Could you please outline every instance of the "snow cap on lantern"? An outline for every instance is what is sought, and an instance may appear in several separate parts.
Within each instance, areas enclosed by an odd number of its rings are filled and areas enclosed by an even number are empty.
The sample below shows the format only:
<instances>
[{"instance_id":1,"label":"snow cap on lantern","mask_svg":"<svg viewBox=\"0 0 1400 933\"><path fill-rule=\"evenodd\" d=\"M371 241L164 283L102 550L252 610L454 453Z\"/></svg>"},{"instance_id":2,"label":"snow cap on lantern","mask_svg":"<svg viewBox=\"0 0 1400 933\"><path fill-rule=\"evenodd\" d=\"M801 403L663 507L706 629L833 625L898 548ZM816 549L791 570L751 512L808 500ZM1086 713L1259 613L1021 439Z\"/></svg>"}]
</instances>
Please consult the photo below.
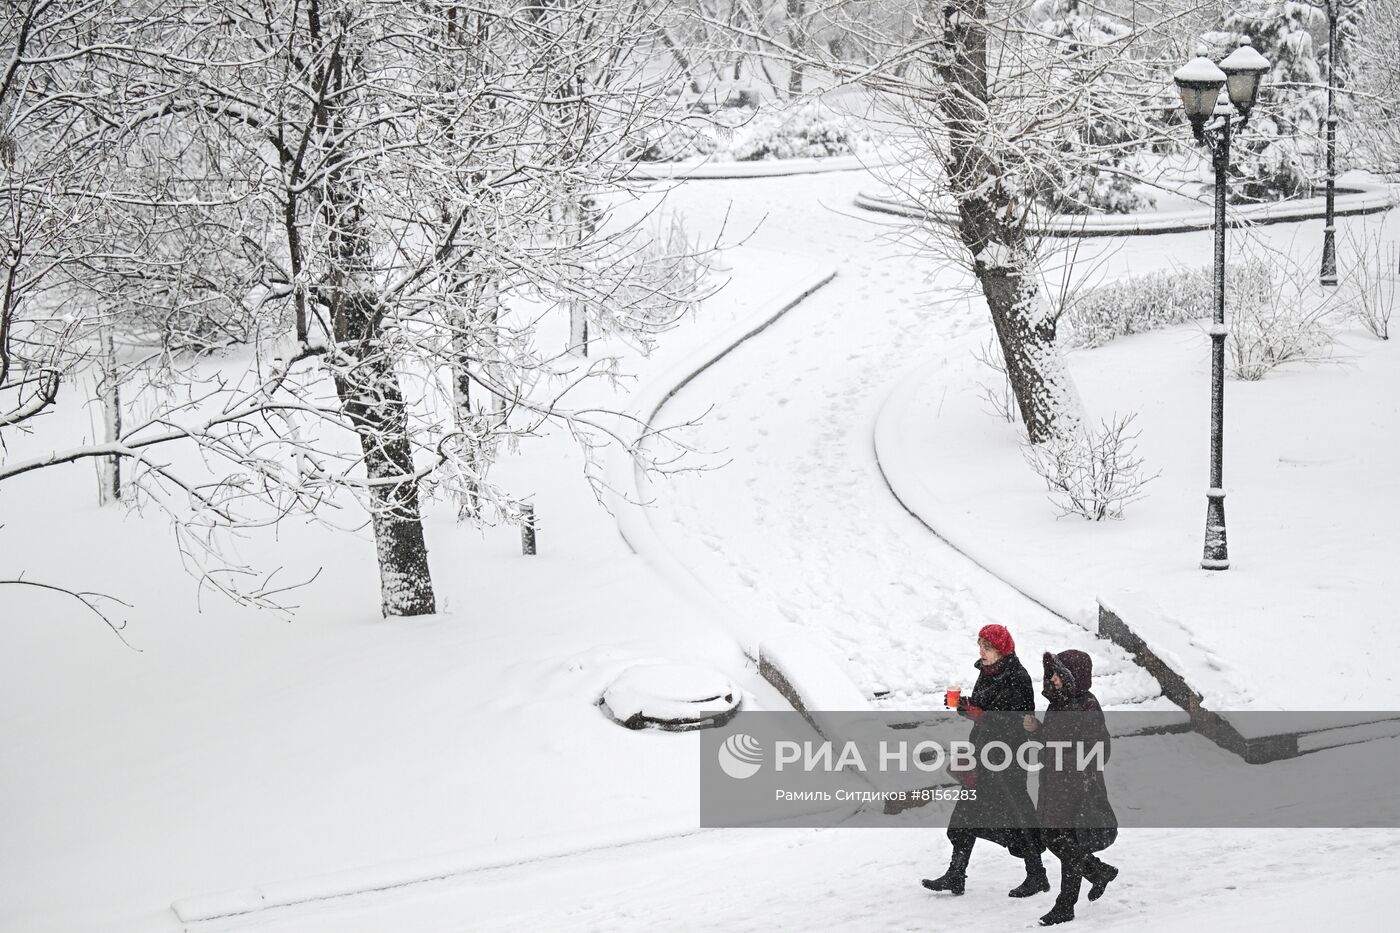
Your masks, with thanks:
<instances>
[{"instance_id":1,"label":"snow cap on lantern","mask_svg":"<svg viewBox=\"0 0 1400 933\"><path fill-rule=\"evenodd\" d=\"M1213 114L1218 101L1220 92L1226 83L1227 77L1224 71L1203 54L1199 54L1174 73L1173 78L1180 92L1184 109L1198 137L1205 121Z\"/></svg>"},{"instance_id":2,"label":"snow cap on lantern","mask_svg":"<svg viewBox=\"0 0 1400 933\"><path fill-rule=\"evenodd\" d=\"M1240 40L1239 46L1221 62L1219 67L1226 77L1226 85L1230 101L1246 120L1256 102L1262 77L1271 68L1271 63L1250 44L1248 37Z\"/></svg>"}]
</instances>

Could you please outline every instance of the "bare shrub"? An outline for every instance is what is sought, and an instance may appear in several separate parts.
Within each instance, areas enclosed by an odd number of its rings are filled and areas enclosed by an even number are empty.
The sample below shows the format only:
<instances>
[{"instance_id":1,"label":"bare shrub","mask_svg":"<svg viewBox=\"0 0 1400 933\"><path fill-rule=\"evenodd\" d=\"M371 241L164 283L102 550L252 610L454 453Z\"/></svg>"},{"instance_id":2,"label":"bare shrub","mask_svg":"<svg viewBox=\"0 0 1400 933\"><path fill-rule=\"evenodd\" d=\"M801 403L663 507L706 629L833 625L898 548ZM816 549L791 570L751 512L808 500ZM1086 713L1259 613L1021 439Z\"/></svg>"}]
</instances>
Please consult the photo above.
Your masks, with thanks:
<instances>
[{"instance_id":1,"label":"bare shrub","mask_svg":"<svg viewBox=\"0 0 1400 933\"><path fill-rule=\"evenodd\" d=\"M1136 442L1141 433L1131 429L1137 414L1130 413L1101 422L1098 428L1085 427L1067 436L1055 438L1040 444L1023 446L1022 453L1027 463L1045 481L1051 502L1060 510L1061 516L1077 515L1087 520L1121 519L1126 505L1145 497L1145 486L1160 473L1146 474L1144 461L1137 453Z\"/></svg>"},{"instance_id":2,"label":"bare shrub","mask_svg":"<svg viewBox=\"0 0 1400 933\"><path fill-rule=\"evenodd\" d=\"M1278 366L1293 361L1318 362L1328 357L1333 339L1333 331L1329 318L1336 306L1335 292L1319 292L1316 283L1317 256L1311 253L1296 261L1285 252L1272 252L1267 262L1256 256L1244 263L1242 272L1227 280L1227 369L1231 376L1248 381L1256 381Z\"/></svg>"},{"instance_id":3,"label":"bare shrub","mask_svg":"<svg viewBox=\"0 0 1400 933\"><path fill-rule=\"evenodd\" d=\"M615 264L627 273L613 293L613 307L601 309L599 323L603 329L632 339L641 351L650 352L653 336L668 329L686 314L696 312L701 302L716 291L717 286L711 282L711 267L714 251L701 245L690 236L680 215L670 211L657 214L647 227L638 227L629 247L621 252Z\"/></svg>"},{"instance_id":4,"label":"bare shrub","mask_svg":"<svg viewBox=\"0 0 1400 933\"><path fill-rule=\"evenodd\" d=\"M1352 301L1345 311L1347 318L1359 324L1378 339L1389 340L1388 324L1396 302L1397 292L1397 267L1400 263L1400 251L1395 243L1382 243L1379 234L1373 235L1348 233L1348 254L1357 257L1349 269L1347 278L1355 290Z\"/></svg>"},{"instance_id":5,"label":"bare shrub","mask_svg":"<svg viewBox=\"0 0 1400 933\"><path fill-rule=\"evenodd\" d=\"M1015 423L1017 419L1017 410L1014 392L1005 365L1001 351L994 335L973 351L974 358L997 374L997 378L991 383L979 382L979 395L986 404L985 409L991 414L1008 423Z\"/></svg>"}]
</instances>

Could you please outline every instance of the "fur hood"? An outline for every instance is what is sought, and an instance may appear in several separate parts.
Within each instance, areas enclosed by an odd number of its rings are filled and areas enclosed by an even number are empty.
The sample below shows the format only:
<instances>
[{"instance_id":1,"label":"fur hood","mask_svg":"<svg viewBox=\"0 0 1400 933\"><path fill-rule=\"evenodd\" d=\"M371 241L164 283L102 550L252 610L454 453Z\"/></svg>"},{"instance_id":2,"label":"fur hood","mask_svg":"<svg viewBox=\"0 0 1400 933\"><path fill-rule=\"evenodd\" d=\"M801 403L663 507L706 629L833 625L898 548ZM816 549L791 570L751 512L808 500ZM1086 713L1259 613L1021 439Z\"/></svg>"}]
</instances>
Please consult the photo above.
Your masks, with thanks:
<instances>
[{"instance_id":1,"label":"fur hood","mask_svg":"<svg viewBox=\"0 0 1400 933\"><path fill-rule=\"evenodd\" d=\"M1054 689L1051 684L1051 677L1055 674L1059 674L1063 686L1057 693L1067 698L1075 697L1088 692L1092 686L1092 658L1086 653L1076 649L1071 649L1056 654L1046 651L1043 656L1044 672L1044 692L1049 697Z\"/></svg>"}]
</instances>

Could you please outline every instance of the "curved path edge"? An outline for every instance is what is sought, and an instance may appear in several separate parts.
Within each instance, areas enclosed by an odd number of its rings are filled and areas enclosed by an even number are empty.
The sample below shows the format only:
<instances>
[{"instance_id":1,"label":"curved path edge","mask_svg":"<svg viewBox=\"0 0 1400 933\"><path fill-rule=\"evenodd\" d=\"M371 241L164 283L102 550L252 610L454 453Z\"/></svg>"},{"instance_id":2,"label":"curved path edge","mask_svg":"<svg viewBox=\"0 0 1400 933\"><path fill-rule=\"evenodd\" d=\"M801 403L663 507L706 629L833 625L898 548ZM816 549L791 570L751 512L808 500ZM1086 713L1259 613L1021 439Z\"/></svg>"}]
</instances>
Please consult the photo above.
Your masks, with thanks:
<instances>
[{"instance_id":1,"label":"curved path edge","mask_svg":"<svg viewBox=\"0 0 1400 933\"><path fill-rule=\"evenodd\" d=\"M928 381L935 368L949 369L947 357L937 360L926 360L907 371L895 380L876 417L872 440L877 469L889 492L909 514L934 535L991 576L1046 611L1070 623L1097 633L1096 627L1083 619L1062 594L1046 593L1031 582L1011 578L980 546L954 531L931 510L921 492L923 485L918 475L918 465L895 453L894 439L904 433L903 425L913 416L915 389Z\"/></svg>"},{"instance_id":2,"label":"curved path edge","mask_svg":"<svg viewBox=\"0 0 1400 933\"><path fill-rule=\"evenodd\" d=\"M182 924L202 922L359 895L376 894L463 875L669 839L685 837L708 831L689 824L658 824L622 827L604 834L570 840L558 849L548 850L529 844L500 844L358 870L351 870L294 881L282 882L178 899L170 907Z\"/></svg>"},{"instance_id":3,"label":"curved path edge","mask_svg":"<svg viewBox=\"0 0 1400 933\"><path fill-rule=\"evenodd\" d=\"M746 162L723 162L705 158L669 162L639 163L628 171L628 179L640 181L714 180L766 178L848 171L876 169L891 163L886 159L849 155L816 158L759 160Z\"/></svg>"},{"instance_id":4,"label":"curved path edge","mask_svg":"<svg viewBox=\"0 0 1400 933\"><path fill-rule=\"evenodd\" d=\"M752 337L762 332L836 277L835 269L823 269L802 275L784 294L757 309L753 314L696 349L662 375L636 391L626 413L640 428L627 448L640 444L665 404L703 373ZM608 491L605 503L612 513L622 537L632 551L652 562L667 580L687 595L713 605L718 600L670 551L656 533L647 501L645 469L623 447L610 449L605 469Z\"/></svg>"},{"instance_id":5,"label":"curved path edge","mask_svg":"<svg viewBox=\"0 0 1400 933\"><path fill-rule=\"evenodd\" d=\"M740 639L743 652L757 664L760 675L784 696L824 737L832 731L822 711L848 711L869 709L869 701L842 668L795 623L760 623L746 618ZM624 541L675 589L721 618L734 614L665 543L653 525L645 472L625 449L615 447L610 451L605 473L608 490L606 501ZM632 443L640 443L666 403L708 369L790 312L836 277L835 269L824 268L801 275L781 294L700 347L634 395L628 414L643 426ZM736 625L724 626L737 635Z\"/></svg>"},{"instance_id":6,"label":"curved path edge","mask_svg":"<svg viewBox=\"0 0 1400 933\"><path fill-rule=\"evenodd\" d=\"M877 416L873 442L878 469L891 494L924 527L1001 582L1048 611L1120 646L1161 685L1163 695L1185 711L1192 729L1249 763L1261 764L1348 744L1392 738L1400 733L1400 713L1338 713L1335 722L1303 724L1292 730L1265 735L1243 733L1228 713L1212 710L1184 672L1173 666L1172 654L1155 649L1134 627L1136 621L1162 612L1151 600L1126 589L1101 593L1081 607L1073 590L1058 590L1044 579L1014 577L982 547L955 529L958 523L942 519L934 497L919 475L919 463L901 454L897 439L907 435L911 419L928 413L917 401L920 389L946 371L945 386L962 370L946 358L925 361L897 378Z\"/></svg>"},{"instance_id":7,"label":"curved path edge","mask_svg":"<svg viewBox=\"0 0 1400 933\"><path fill-rule=\"evenodd\" d=\"M1188 210L1112 215L1057 215L1044 223L1031 225L1028 232L1034 235L1065 237L1082 237L1166 234L1209 229L1215 224L1212 207ZM1232 207L1227 220L1229 226L1268 224L1323 218L1325 214L1325 198L1320 196L1297 201ZM1335 216L1365 215L1382 212L1394 206L1397 198L1388 185L1349 181L1335 198ZM888 192L861 191L854 198L855 206L878 212L919 219L929 219L945 223L957 223L957 210L942 208L925 209Z\"/></svg>"}]
</instances>

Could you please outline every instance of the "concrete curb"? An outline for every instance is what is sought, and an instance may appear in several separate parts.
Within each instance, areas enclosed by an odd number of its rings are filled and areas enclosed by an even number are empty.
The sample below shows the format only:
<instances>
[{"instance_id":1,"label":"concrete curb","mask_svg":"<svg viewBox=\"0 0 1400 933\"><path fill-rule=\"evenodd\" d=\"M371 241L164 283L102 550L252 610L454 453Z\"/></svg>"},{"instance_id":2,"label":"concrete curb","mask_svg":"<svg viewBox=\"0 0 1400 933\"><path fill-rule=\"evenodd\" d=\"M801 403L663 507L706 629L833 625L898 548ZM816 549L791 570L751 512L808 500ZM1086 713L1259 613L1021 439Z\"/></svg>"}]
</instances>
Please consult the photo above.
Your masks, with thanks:
<instances>
[{"instance_id":1,"label":"concrete curb","mask_svg":"<svg viewBox=\"0 0 1400 933\"><path fill-rule=\"evenodd\" d=\"M768 178L875 169L889 164L887 160L850 155L800 159L764 160L749 162L719 162L706 159L690 159L677 162L640 163L628 172L629 180L648 181L711 180Z\"/></svg>"},{"instance_id":2,"label":"concrete curb","mask_svg":"<svg viewBox=\"0 0 1400 933\"><path fill-rule=\"evenodd\" d=\"M891 457L881 456L888 438L898 433L897 423L904 412L898 403L912 395L910 389L924 380L929 368L929 360L906 371L894 381L876 416L872 436L872 450L881 480L892 497L916 520L938 538L989 575L1047 612L1081 628L1091 628L1085 622L1077 619L1054 599L1043 593L1032 592L1029 587L999 571L988 557L977 549L975 543L955 539L939 528L935 520L915 510L898 490L905 483Z\"/></svg>"},{"instance_id":3,"label":"concrete curb","mask_svg":"<svg viewBox=\"0 0 1400 933\"><path fill-rule=\"evenodd\" d=\"M1117 215L1056 216L1043 223L1032 224L1028 232L1034 235L1071 238L1076 237L1152 235L1211 229L1214 224L1213 208ZM1227 215L1227 222L1230 227L1290 222L1324 217L1325 198L1314 197L1297 201L1231 207ZM1335 215L1340 216L1365 215L1389 210L1396 202L1396 197L1387 185L1350 181L1335 198ZM949 208L924 209L887 192L863 192L855 197L856 207L906 217L955 224L958 218L956 210Z\"/></svg>"},{"instance_id":4,"label":"concrete curb","mask_svg":"<svg viewBox=\"0 0 1400 933\"><path fill-rule=\"evenodd\" d=\"M1400 735L1400 714L1383 715L1362 713L1339 724L1260 736L1245 736L1225 716L1204 706L1202 693L1131 625L1128 618L1141 611L1129 594L1117 599L1098 598L1096 635L1121 647L1158 682L1164 696L1188 715L1192 729L1251 764L1263 764L1329 748ZM891 476L889 458L881 458L881 438L896 430L902 411L899 403L911 397L910 387L925 380L929 363L911 369L896 381L877 415L872 441L879 475L897 502L924 527L996 579L1049 612L1077 625L1074 619L1053 604L1058 600L1039 594L994 568L991 562L938 529L936 520L914 510L898 492L899 475Z\"/></svg>"},{"instance_id":5,"label":"concrete curb","mask_svg":"<svg viewBox=\"0 0 1400 933\"><path fill-rule=\"evenodd\" d=\"M708 830L678 825L670 827L624 828L589 843L575 843L557 851L545 852L509 844L439 856L403 861L366 869L345 871L309 878L182 898L171 903L171 910L182 923L199 923L351 896L380 893L463 875L658 841L695 835Z\"/></svg>"},{"instance_id":6,"label":"concrete curb","mask_svg":"<svg viewBox=\"0 0 1400 933\"><path fill-rule=\"evenodd\" d=\"M812 645L797 625L787 625L763 631L741 648L756 665L761 676L791 703L823 737L831 738L821 711L867 709L868 701L833 660ZM626 494L608 493L607 504L628 547L649 562L666 580L699 605L708 606L718 616L728 612L689 567L678 559L656 532L645 499L643 470L623 449L612 450L607 465L608 487ZM628 413L639 424L650 426L667 402L717 362L766 329L836 278L836 270L825 270L802 277L790 292L764 307L751 317L698 349L655 385L641 389Z\"/></svg>"},{"instance_id":7,"label":"concrete curb","mask_svg":"<svg viewBox=\"0 0 1400 933\"><path fill-rule=\"evenodd\" d=\"M1123 607L1110 605L1099 599L1099 635L1128 651L1137 663L1156 678L1165 696L1187 712L1194 730L1251 764L1262 764L1336 747L1400 735L1400 714L1378 715L1359 713L1354 720L1340 725L1291 731L1262 736L1245 736L1224 716L1203 706L1203 696L1192 687L1186 677L1172 668L1129 624Z\"/></svg>"}]
</instances>

